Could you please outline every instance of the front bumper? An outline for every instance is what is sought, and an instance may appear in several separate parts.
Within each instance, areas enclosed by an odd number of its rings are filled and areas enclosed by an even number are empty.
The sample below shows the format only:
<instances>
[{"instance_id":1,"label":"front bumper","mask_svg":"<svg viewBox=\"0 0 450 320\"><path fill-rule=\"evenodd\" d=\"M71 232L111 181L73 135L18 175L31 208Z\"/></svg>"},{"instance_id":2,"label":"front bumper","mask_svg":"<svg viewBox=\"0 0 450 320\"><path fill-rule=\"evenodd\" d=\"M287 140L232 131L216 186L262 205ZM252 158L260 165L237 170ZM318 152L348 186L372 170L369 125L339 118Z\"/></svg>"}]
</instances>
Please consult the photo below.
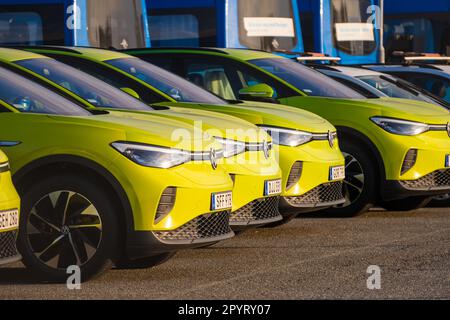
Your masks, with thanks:
<instances>
[{"instance_id":1,"label":"front bumper","mask_svg":"<svg viewBox=\"0 0 450 320\"><path fill-rule=\"evenodd\" d=\"M268 224L276 222L281 221L283 218L279 211L279 197L278 196L274 197L269 197L258 199L253 201L236 211L232 213L230 220L231 227L234 231L238 231L254 227L259 227Z\"/></svg>"},{"instance_id":2,"label":"front bumper","mask_svg":"<svg viewBox=\"0 0 450 320\"><path fill-rule=\"evenodd\" d=\"M18 230L11 230L9 231L0 232L0 265L12 263L21 260L21 257L17 250L16 241Z\"/></svg>"},{"instance_id":3,"label":"front bumper","mask_svg":"<svg viewBox=\"0 0 450 320\"><path fill-rule=\"evenodd\" d=\"M405 180L393 181L395 180L386 181L382 189L382 197L386 200L396 200L416 196L433 196L446 194L450 193L450 168L448 169L436 170L416 180Z\"/></svg>"},{"instance_id":4,"label":"front bumper","mask_svg":"<svg viewBox=\"0 0 450 320\"><path fill-rule=\"evenodd\" d=\"M342 180L330 181L330 168L340 166L345 166L345 160L339 148L337 143L331 148L327 141L315 141L296 148L279 146L280 162L283 172L283 191L280 203L280 210L282 215L287 219L300 213L306 213L330 207L341 204L345 201L342 191ZM302 171L301 176L296 184L287 189L287 183L293 164L298 161L302 162Z\"/></svg>"},{"instance_id":5,"label":"front bumper","mask_svg":"<svg viewBox=\"0 0 450 320\"><path fill-rule=\"evenodd\" d=\"M281 201L281 207L286 211L292 210L292 211L305 213L312 212L339 205L345 203L345 198L343 192L343 182L333 182L329 183L323 184L300 196L294 197L283 197Z\"/></svg>"}]
</instances>

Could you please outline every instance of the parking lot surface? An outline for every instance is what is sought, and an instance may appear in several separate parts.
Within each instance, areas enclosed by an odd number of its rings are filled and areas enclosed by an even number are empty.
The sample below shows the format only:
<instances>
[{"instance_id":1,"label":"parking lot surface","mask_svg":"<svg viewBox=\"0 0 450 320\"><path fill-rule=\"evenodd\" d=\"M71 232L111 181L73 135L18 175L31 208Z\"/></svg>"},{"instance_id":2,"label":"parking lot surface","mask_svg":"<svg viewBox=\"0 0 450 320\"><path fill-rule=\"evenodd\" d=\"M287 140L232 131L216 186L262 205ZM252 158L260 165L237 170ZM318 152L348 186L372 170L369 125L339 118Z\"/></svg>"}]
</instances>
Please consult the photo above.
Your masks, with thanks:
<instances>
[{"instance_id":1,"label":"parking lot surface","mask_svg":"<svg viewBox=\"0 0 450 320\"><path fill-rule=\"evenodd\" d=\"M450 208L432 208L406 213L388 212L380 210L374 210L362 216L350 219L311 217L296 219L287 225L274 229L261 229L250 231L223 243L210 248L193 250L179 253L170 261L153 269L141 270L111 270L99 278L82 285L80 290L69 290L65 285L43 284L36 282L32 274L19 263L0 269L0 299L109 299L113 298L130 299L381 299L450 299ZM378 266L381 273L381 289L368 290L367 279L372 275L367 273L369 266Z\"/></svg>"}]
</instances>

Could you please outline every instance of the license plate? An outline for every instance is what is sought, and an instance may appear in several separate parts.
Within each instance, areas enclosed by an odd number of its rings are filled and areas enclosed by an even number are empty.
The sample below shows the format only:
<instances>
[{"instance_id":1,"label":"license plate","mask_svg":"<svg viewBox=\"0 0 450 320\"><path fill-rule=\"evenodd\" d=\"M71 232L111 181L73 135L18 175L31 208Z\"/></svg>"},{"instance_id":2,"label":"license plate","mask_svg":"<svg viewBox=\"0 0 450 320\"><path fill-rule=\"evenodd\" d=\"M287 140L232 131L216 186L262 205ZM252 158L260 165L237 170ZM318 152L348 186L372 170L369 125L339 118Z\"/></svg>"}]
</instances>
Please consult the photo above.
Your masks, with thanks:
<instances>
[{"instance_id":1,"label":"license plate","mask_svg":"<svg viewBox=\"0 0 450 320\"><path fill-rule=\"evenodd\" d=\"M276 179L278 180L271 180L265 181L264 194L264 196L278 195L279 194L282 192L281 187L281 179Z\"/></svg>"},{"instance_id":2,"label":"license plate","mask_svg":"<svg viewBox=\"0 0 450 320\"><path fill-rule=\"evenodd\" d=\"M446 167L450 167L450 154L448 155L446 155L446 159L445 164Z\"/></svg>"},{"instance_id":3,"label":"license plate","mask_svg":"<svg viewBox=\"0 0 450 320\"><path fill-rule=\"evenodd\" d=\"M211 206L212 210L217 210L230 209L232 206L232 192L230 191L231 192L216 193L212 194L212 202Z\"/></svg>"},{"instance_id":4,"label":"license plate","mask_svg":"<svg viewBox=\"0 0 450 320\"><path fill-rule=\"evenodd\" d=\"M329 179L330 181L341 180L345 178L345 166L338 166L334 167L331 167L330 170Z\"/></svg>"},{"instance_id":5,"label":"license plate","mask_svg":"<svg viewBox=\"0 0 450 320\"><path fill-rule=\"evenodd\" d=\"M19 214L18 210L8 210L10 211L6 211L0 212L0 230L6 230L14 228L17 228L19 224Z\"/></svg>"}]
</instances>

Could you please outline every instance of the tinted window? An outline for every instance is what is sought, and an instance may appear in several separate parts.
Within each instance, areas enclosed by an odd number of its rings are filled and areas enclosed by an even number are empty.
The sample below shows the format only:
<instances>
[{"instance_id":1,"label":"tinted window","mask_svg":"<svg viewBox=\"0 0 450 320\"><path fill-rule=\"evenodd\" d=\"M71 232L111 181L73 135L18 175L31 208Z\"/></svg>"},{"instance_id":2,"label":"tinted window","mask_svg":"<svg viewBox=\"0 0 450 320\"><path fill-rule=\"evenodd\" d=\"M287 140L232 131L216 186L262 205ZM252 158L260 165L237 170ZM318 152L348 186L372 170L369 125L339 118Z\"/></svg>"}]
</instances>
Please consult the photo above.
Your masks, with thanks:
<instances>
[{"instance_id":1,"label":"tinted window","mask_svg":"<svg viewBox=\"0 0 450 320\"><path fill-rule=\"evenodd\" d=\"M187 46L191 47L206 46L217 46L216 37L216 13L215 8L184 8L168 9L152 9L150 6L150 34L152 47L160 47Z\"/></svg>"},{"instance_id":2,"label":"tinted window","mask_svg":"<svg viewBox=\"0 0 450 320\"><path fill-rule=\"evenodd\" d=\"M335 98L358 99L365 98L357 92L315 70L309 68L297 62L287 59L277 59L259 59L249 61L253 64L269 72L282 79L303 92L307 95L312 96L317 96Z\"/></svg>"},{"instance_id":3,"label":"tinted window","mask_svg":"<svg viewBox=\"0 0 450 320\"><path fill-rule=\"evenodd\" d=\"M88 111L55 93L37 84L6 69L0 68L0 99L6 102L22 113L52 114L57 115L80 116L91 115Z\"/></svg>"},{"instance_id":4,"label":"tinted window","mask_svg":"<svg viewBox=\"0 0 450 320\"><path fill-rule=\"evenodd\" d=\"M368 0L332 0L332 10L334 34L337 48L352 55L366 55L372 52L376 49L375 34L375 29L373 24L367 25L371 15L368 12L368 8L372 5L372 1ZM363 30L369 26L370 32L363 32L364 36L359 39L353 35L361 33L349 31L348 27L352 28L356 28L359 30ZM350 34L352 40L346 40ZM372 40L365 40L370 38Z\"/></svg>"},{"instance_id":5,"label":"tinted window","mask_svg":"<svg viewBox=\"0 0 450 320\"><path fill-rule=\"evenodd\" d=\"M128 48L135 48L146 47L145 32L143 23L143 9L141 4L141 0L130 0L126 1L120 0L86 0L87 10L87 18L89 42L91 46L95 47L110 48L110 47L127 49Z\"/></svg>"},{"instance_id":6,"label":"tinted window","mask_svg":"<svg viewBox=\"0 0 450 320\"><path fill-rule=\"evenodd\" d=\"M151 90L144 85L140 84L127 76L116 71L107 66L81 58L71 56L55 54L46 54L57 60L69 65L94 77L118 89L127 88L131 89L136 92L141 100L148 104L163 102L168 100L164 97Z\"/></svg>"},{"instance_id":7,"label":"tinted window","mask_svg":"<svg viewBox=\"0 0 450 320\"><path fill-rule=\"evenodd\" d=\"M392 73L397 76L414 84L428 91L434 95L446 101L446 102L450 102L450 80L445 78L431 75L427 74L417 73L412 72L410 73Z\"/></svg>"},{"instance_id":8,"label":"tinted window","mask_svg":"<svg viewBox=\"0 0 450 320\"><path fill-rule=\"evenodd\" d=\"M297 41L294 22L294 15L291 0L280 0L276 1L270 0L238 0L239 33L239 37L241 44L253 49L258 49L270 51L279 50L292 50L296 45Z\"/></svg>"},{"instance_id":9,"label":"tinted window","mask_svg":"<svg viewBox=\"0 0 450 320\"><path fill-rule=\"evenodd\" d=\"M150 108L138 100L133 98L124 92L97 79L76 69L52 59L47 59L33 59L16 61L16 63L42 76L63 87L86 100L95 106L99 107L116 108L140 110L146 110Z\"/></svg>"},{"instance_id":10,"label":"tinted window","mask_svg":"<svg viewBox=\"0 0 450 320\"><path fill-rule=\"evenodd\" d=\"M123 59L116 59L107 61L107 63L118 68L143 81L165 93L177 101L184 102L192 102L210 104L224 104L224 102L220 99L206 91L201 89L189 82L163 69L137 58L125 58Z\"/></svg>"},{"instance_id":11,"label":"tinted window","mask_svg":"<svg viewBox=\"0 0 450 320\"><path fill-rule=\"evenodd\" d=\"M64 6L57 4L43 4L39 5L0 5L0 44L11 45L38 45L42 44L55 45L64 45L64 27L65 23L64 19Z\"/></svg>"}]
</instances>

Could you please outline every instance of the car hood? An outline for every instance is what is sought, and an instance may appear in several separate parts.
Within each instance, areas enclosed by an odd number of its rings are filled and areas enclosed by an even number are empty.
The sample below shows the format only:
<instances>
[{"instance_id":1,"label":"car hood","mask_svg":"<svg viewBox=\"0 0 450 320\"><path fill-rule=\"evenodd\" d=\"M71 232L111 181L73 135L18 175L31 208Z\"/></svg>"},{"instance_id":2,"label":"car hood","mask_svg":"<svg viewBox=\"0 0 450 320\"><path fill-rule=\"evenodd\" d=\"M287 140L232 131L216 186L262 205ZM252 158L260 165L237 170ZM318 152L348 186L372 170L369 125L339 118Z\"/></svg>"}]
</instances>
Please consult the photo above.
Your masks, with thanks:
<instances>
[{"instance_id":1,"label":"car hood","mask_svg":"<svg viewBox=\"0 0 450 320\"><path fill-rule=\"evenodd\" d=\"M341 108L343 109L347 106L351 106L360 109L366 109L371 117L374 115L407 120L427 123L432 124L444 124L450 121L450 111L440 106L419 101L393 98L388 97L384 98L359 100L360 99L338 99L318 97L300 97L297 101L306 105L310 102L323 104L335 109L338 114Z\"/></svg>"},{"instance_id":2,"label":"car hood","mask_svg":"<svg viewBox=\"0 0 450 320\"><path fill-rule=\"evenodd\" d=\"M166 107L155 110L141 111L129 111L123 112L126 116L145 121L149 116L161 119L160 121L169 120L183 123L209 133L209 135L246 142L250 142L254 143L266 141L271 141L270 136L260 129L251 123L233 116L192 107L199 105L195 104L169 102L165 102L155 105L155 107ZM122 113L122 111L110 111L116 115Z\"/></svg>"},{"instance_id":3,"label":"car hood","mask_svg":"<svg viewBox=\"0 0 450 320\"><path fill-rule=\"evenodd\" d=\"M111 131L121 131L125 141L181 149L189 151L208 151L212 148L221 149L221 145L215 142L213 138L208 136L204 137L201 133L199 134L193 126L184 122L151 115L139 115L139 118L133 113L113 111L107 113L98 115L78 117L55 116L49 115L51 119L65 125L82 126L94 127L96 129L104 129ZM186 137L186 139L180 139L180 137Z\"/></svg>"},{"instance_id":4,"label":"car hood","mask_svg":"<svg viewBox=\"0 0 450 320\"><path fill-rule=\"evenodd\" d=\"M213 105L189 103L165 103L159 104L167 106L172 105L171 110L176 111L187 108L196 112L199 110L206 110L221 114L220 117L224 119L228 116L235 119L238 118L246 123L250 122L251 124L258 125L276 126L317 133L321 133L335 130L335 128L326 120L310 112L296 108L278 104L265 103L259 102L246 102L242 101L241 103L222 105Z\"/></svg>"}]
</instances>

